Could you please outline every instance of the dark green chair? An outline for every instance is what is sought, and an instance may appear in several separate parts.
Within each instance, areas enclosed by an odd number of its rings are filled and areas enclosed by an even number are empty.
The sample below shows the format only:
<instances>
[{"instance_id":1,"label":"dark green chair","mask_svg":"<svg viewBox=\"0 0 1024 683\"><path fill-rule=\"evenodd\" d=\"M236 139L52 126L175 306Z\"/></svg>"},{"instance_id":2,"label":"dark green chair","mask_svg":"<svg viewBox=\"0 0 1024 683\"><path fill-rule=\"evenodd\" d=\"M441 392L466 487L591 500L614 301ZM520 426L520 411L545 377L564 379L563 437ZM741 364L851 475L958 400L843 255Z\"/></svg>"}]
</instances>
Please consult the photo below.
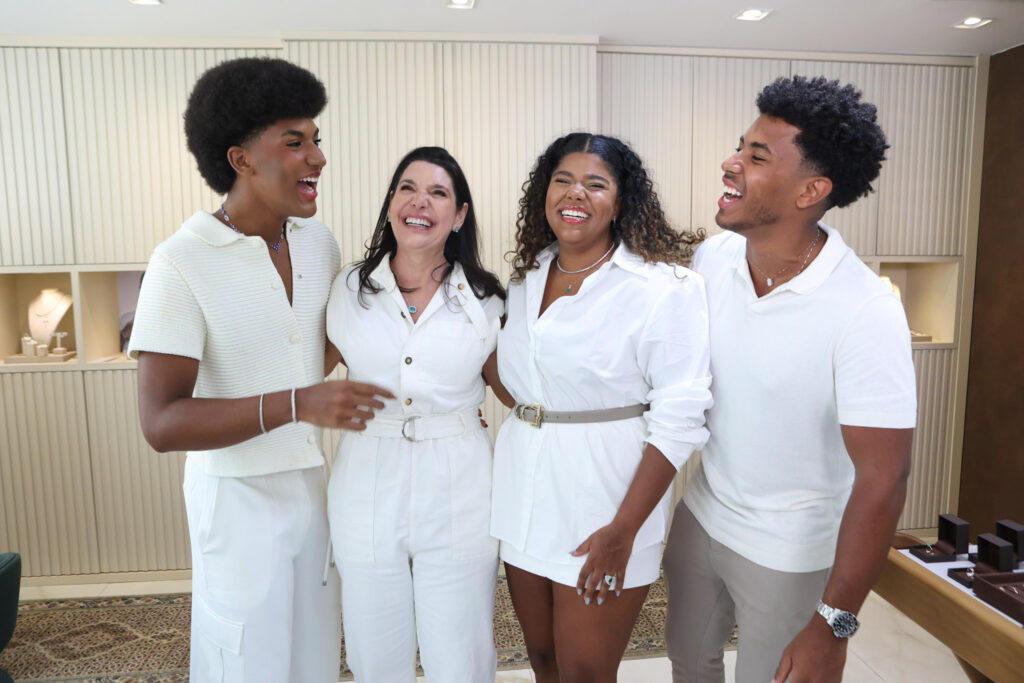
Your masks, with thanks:
<instances>
[{"instance_id":1,"label":"dark green chair","mask_svg":"<svg viewBox=\"0 0 1024 683\"><path fill-rule=\"evenodd\" d=\"M4 649L10 640L14 632L18 612L21 572L21 559L19 553L2 553L0 557L0 652ZM4 670L0 668L0 683L13 683L13 678Z\"/></svg>"}]
</instances>

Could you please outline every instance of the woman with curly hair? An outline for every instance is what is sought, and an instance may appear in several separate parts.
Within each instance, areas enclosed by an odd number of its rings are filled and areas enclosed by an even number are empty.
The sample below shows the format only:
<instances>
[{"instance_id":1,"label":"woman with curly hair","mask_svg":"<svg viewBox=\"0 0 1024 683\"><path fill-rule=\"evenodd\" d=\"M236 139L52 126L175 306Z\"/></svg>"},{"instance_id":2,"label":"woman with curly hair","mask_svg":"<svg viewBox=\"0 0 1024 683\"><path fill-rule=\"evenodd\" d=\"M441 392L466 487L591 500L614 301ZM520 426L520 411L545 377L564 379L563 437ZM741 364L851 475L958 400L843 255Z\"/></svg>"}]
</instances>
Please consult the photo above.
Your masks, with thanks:
<instances>
[{"instance_id":1,"label":"woman with curly hair","mask_svg":"<svg viewBox=\"0 0 1024 683\"><path fill-rule=\"evenodd\" d=\"M341 577L347 659L357 681L364 683L414 683L417 640L427 681L493 683L497 659L493 637L493 609L497 571L497 544L490 535L491 443L476 414L485 394L482 367L495 348L506 295L498 279L480 265L476 215L467 179L456 160L443 148L423 147L410 151L396 166L364 259L344 270L334 282L327 312L327 335L342 355L351 378L388 386L397 396L359 433L346 434L338 448L328 490L328 507L335 554Z\"/></svg>"},{"instance_id":2,"label":"woman with curly hair","mask_svg":"<svg viewBox=\"0 0 1024 683\"><path fill-rule=\"evenodd\" d=\"M492 501L492 534L499 539L512 599L538 681L612 681L651 582L657 580L670 498L666 492L678 468L705 442L704 411L711 404L707 312L702 279L684 267L699 236L670 228L642 162L629 147L615 138L576 132L554 141L538 160L521 198L506 325L499 336L497 362L500 379L517 404L501 430L496 444Z\"/></svg>"},{"instance_id":3,"label":"woman with curly hair","mask_svg":"<svg viewBox=\"0 0 1024 683\"><path fill-rule=\"evenodd\" d=\"M338 575L330 569L324 461L320 445L321 426L361 430L390 393L369 385L323 379L337 361L326 361L325 313L331 284L341 265L338 245L326 226L313 219L321 171L326 163L315 118L327 103L325 89L312 73L280 59L244 58L225 62L204 73L193 88L185 113L186 140L209 187L225 196L217 210L197 212L154 250L141 289L128 353L138 358L139 410L143 434L157 452L187 450L183 485L192 553L192 614L190 678L194 681L334 682L338 679L340 642Z\"/></svg>"}]
</instances>

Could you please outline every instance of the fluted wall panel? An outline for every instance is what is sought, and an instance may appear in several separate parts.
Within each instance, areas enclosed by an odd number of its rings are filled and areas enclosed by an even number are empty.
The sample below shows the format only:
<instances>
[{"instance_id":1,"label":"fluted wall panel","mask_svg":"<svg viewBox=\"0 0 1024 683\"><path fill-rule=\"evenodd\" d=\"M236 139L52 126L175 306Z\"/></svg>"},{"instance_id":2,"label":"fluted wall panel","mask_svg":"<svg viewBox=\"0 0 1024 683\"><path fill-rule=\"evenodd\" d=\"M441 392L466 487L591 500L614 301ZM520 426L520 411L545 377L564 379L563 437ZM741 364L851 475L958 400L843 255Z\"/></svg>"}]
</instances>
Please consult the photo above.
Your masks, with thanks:
<instances>
[{"instance_id":1,"label":"fluted wall panel","mask_svg":"<svg viewBox=\"0 0 1024 683\"><path fill-rule=\"evenodd\" d=\"M942 66L889 65L882 112L891 146L886 172L880 182L880 210L877 255L962 256L967 217L966 206L973 79L973 70L968 67Z\"/></svg>"},{"instance_id":2,"label":"fluted wall panel","mask_svg":"<svg viewBox=\"0 0 1024 683\"><path fill-rule=\"evenodd\" d=\"M956 511L950 508L950 480L953 454L950 440L952 412L951 398L955 386L956 366L956 351L952 349L914 350L913 357L917 378L918 400L918 418L914 436L912 456L912 468L908 485L907 500L898 527L911 529L935 527L938 515Z\"/></svg>"},{"instance_id":3,"label":"fluted wall panel","mask_svg":"<svg viewBox=\"0 0 1024 683\"><path fill-rule=\"evenodd\" d=\"M71 216L69 209L69 179L66 161L65 115L61 92L61 68L57 49L0 47L0 199L0 266L54 265L74 263Z\"/></svg>"},{"instance_id":4,"label":"fluted wall panel","mask_svg":"<svg viewBox=\"0 0 1024 683\"><path fill-rule=\"evenodd\" d=\"M878 108L878 122L891 143L892 137L890 130L896 123L890 120L889 110L886 106L891 65L847 62L806 61L793 61L792 74L809 77L822 76L855 86L861 92L865 101L870 102ZM834 208L827 212L823 219L825 223L839 230L843 240L861 256L871 256L876 254L879 213L879 206L883 192L882 185L887 176L894 172L891 150L887 155L888 159L883 163L879 178L871 184L875 191L844 208Z\"/></svg>"},{"instance_id":5,"label":"fluted wall panel","mask_svg":"<svg viewBox=\"0 0 1024 683\"><path fill-rule=\"evenodd\" d=\"M693 116L692 198L691 225L704 228L710 233L720 232L714 220L717 209L717 201L722 192L722 162L732 154L740 138L757 117L756 96L764 86L780 76L789 76L791 63L787 60L707 57L694 57L694 84L692 96Z\"/></svg>"},{"instance_id":6,"label":"fluted wall panel","mask_svg":"<svg viewBox=\"0 0 1024 683\"><path fill-rule=\"evenodd\" d=\"M95 492L97 531L101 572L139 571L156 568L167 569L187 569L190 565L188 532L181 486L185 456L181 453L157 453L149 447L141 433L137 401L137 373L132 370L98 370L84 372L85 397L89 407L88 420L89 447Z\"/></svg>"},{"instance_id":7,"label":"fluted wall panel","mask_svg":"<svg viewBox=\"0 0 1024 683\"><path fill-rule=\"evenodd\" d=\"M90 468L85 405L81 372L26 372L0 375L0 548L21 553L24 576L38 576L95 573L100 570L96 522L94 511L93 474Z\"/></svg>"},{"instance_id":8,"label":"fluted wall panel","mask_svg":"<svg viewBox=\"0 0 1024 683\"><path fill-rule=\"evenodd\" d=\"M540 153L558 136L576 130L592 130L597 123L596 51L593 45L478 43L445 43L443 49L445 73L445 142L464 168L472 190L479 224L484 263L505 281L510 270L503 257L514 245L515 223L522 186Z\"/></svg>"},{"instance_id":9,"label":"fluted wall panel","mask_svg":"<svg viewBox=\"0 0 1024 683\"><path fill-rule=\"evenodd\" d=\"M599 131L625 139L642 159L654 183L666 215L673 226L682 229L690 227L691 191L693 57L671 55L639 55L616 53L598 54Z\"/></svg>"},{"instance_id":10,"label":"fluted wall panel","mask_svg":"<svg viewBox=\"0 0 1024 683\"><path fill-rule=\"evenodd\" d=\"M199 209L213 210L221 199L207 187L196 169L196 162L186 148L182 119L188 95L200 74L218 63L235 57L277 54L272 50L172 49L61 49L62 80L68 141L68 166L71 178L70 202L73 216L76 262L85 264L146 262L154 246L174 232L183 220Z\"/></svg>"},{"instance_id":11,"label":"fluted wall panel","mask_svg":"<svg viewBox=\"0 0 1024 683\"><path fill-rule=\"evenodd\" d=\"M309 69L324 81L330 101L318 121L327 163L321 179L318 218L327 224L338 238L345 263L360 259L376 223L394 167L406 152L418 146L443 144L443 116L441 45L430 42L371 41L288 41L285 46L285 58Z\"/></svg>"}]
</instances>

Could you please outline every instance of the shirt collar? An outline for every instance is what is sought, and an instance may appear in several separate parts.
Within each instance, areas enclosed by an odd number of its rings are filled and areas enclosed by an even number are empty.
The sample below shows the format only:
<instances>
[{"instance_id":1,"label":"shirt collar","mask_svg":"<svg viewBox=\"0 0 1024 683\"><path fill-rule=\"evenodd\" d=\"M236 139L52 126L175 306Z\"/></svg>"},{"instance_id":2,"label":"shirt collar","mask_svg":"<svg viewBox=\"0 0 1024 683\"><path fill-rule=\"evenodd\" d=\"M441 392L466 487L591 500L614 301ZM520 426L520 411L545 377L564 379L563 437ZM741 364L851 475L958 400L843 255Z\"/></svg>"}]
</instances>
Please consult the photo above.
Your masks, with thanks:
<instances>
[{"instance_id":1,"label":"shirt collar","mask_svg":"<svg viewBox=\"0 0 1024 683\"><path fill-rule=\"evenodd\" d=\"M846 252L846 245L837 231L820 221L817 226L827 234L827 239L820 252L807 266L801 273L780 285L765 296L772 295L782 291L790 290L800 294L806 294L812 292L824 282L842 259ZM741 248L736 250L732 268L741 276L750 280L749 267L746 257L746 240L741 238Z\"/></svg>"},{"instance_id":2,"label":"shirt collar","mask_svg":"<svg viewBox=\"0 0 1024 683\"><path fill-rule=\"evenodd\" d=\"M216 247L221 247L250 236L237 232L223 223L213 215L204 211L197 211L194 215L184 222L182 227L204 242ZM286 223L286 227L295 230L301 229L301 223L290 217Z\"/></svg>"}]
</instances>

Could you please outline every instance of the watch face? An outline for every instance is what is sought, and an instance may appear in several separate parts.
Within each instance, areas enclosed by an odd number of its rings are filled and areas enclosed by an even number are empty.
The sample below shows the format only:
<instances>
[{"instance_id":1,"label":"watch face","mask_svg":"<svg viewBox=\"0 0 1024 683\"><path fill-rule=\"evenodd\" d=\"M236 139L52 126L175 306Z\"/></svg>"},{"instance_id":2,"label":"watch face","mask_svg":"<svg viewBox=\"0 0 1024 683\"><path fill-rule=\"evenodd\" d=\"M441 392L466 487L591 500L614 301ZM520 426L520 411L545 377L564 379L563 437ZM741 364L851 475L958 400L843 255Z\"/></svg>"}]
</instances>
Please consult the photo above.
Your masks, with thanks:
<instances>
[{"instance_id":1,"label":"watch face","mask_svg":"<svg viewBox=\"0 0 1024 683\"><path fill-rule=\"evenodd\" d=\"M849 638L856 632L859 626L858 620L852 613L844 611L837 611L831 624L835 635L841 638Z\"/></svg>"}]
</instances>

